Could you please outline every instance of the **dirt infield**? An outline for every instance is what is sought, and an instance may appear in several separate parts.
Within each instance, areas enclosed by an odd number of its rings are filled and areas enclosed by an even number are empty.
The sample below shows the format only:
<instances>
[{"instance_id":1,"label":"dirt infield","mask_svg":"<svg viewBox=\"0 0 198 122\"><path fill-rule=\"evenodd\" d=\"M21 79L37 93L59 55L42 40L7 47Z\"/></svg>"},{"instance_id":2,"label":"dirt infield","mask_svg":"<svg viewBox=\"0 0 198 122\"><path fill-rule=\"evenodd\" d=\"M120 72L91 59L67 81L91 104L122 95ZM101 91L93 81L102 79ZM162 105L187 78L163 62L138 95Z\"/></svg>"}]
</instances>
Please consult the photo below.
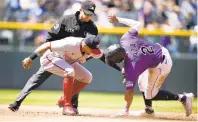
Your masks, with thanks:
<instances>
[{"instance_id":1,"label":"dirt infield","mask_svg":"<svg viewBox=\"0 0 198 122\"><path fill-rule=\"evenodd\" d=\"M18 112L13 112L9 110L7 105L0 105L0 122L59 122L57 121L62 122L64 121L69 122L133 122L138 121L143 122L147 122L168 121L166 122L175 121L184 121L182 122L191 121L197 121L197 114L192 114L189 118L185 117L184 113L170 113L166 112L162 113L156 112L154 116L146 116L145 114L137 115L140 111L132 111L130 112L130 116L126 117L112 117L112 115L115 115L117 111L109 109L81 108L79 109L80 113L80 115L76 116L65 116L61 115L62 109L57 107L52 107L32 106L27 106L23 105Z\"/></svg>"}]
</instances>

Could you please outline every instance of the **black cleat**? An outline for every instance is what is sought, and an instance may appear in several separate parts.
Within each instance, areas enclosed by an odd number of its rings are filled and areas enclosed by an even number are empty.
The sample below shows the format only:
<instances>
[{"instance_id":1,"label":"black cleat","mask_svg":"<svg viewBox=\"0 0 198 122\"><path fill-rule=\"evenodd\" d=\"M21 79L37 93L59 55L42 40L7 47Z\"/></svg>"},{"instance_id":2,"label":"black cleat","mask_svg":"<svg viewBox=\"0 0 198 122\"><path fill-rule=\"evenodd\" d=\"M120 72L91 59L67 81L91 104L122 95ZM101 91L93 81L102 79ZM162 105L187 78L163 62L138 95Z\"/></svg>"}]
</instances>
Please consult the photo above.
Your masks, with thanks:
<instances>
[{"instance_id":1,"label":"black cleat","mask_svg":"<svg viewBox=\"0 0 198 122\"><path fill-rule=\"evenodd\" d=\"M78 106L76 104L72 104L72 106L73 108L77 115L78 113L79 115Z\"/></svg>"},{"instance_id":2,"label":"black cleat","mask_svg":"<svg viewBox=\"0 0 198 122\"><path fill-rule=\"evenodd\" d=\"M146 107L145 109L145 113L149 114L153 114L154 112L154 110L150 107Z\"/></svg>"},{"instance_id":3,"label":"black cleat","mask_svg":"<svg viewBox=\"0 0 198 122\"><path fill-rule=\"evenodd\" d=\"M16 102L15 102L11 104L7 107L12 111L14 112L18 111L18 110L20 106L21 105Z\"/></svg>"},{"instance_id":4,"label":"black cleat","mask_svg":"<svg viewBox=\"0 0 198 122\"><path fill-rule=\"evenodd\" d=\"M78 108L73 108L77 115L79 114Z\"/></svg>"}]
</instances>

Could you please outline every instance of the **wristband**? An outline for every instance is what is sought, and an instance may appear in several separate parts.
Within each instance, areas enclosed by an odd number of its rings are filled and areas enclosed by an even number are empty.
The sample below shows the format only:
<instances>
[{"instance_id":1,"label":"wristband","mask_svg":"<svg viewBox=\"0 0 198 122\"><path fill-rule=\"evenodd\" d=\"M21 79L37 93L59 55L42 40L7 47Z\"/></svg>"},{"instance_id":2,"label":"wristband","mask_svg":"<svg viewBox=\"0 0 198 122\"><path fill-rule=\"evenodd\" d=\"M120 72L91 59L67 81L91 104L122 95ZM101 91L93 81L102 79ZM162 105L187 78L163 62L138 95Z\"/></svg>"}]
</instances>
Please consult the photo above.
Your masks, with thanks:
<instances>
[{"instance_id":1,"label":"wristband","mask_svg":"<svg viewBox=\"0 0 198 122\"><path fill-rule=\"evenodd\" d=\"M37 58L38 56L38 54L34 53L33 53L29 56L31 60L33 60Z\"/></svg>"}]
</instances>

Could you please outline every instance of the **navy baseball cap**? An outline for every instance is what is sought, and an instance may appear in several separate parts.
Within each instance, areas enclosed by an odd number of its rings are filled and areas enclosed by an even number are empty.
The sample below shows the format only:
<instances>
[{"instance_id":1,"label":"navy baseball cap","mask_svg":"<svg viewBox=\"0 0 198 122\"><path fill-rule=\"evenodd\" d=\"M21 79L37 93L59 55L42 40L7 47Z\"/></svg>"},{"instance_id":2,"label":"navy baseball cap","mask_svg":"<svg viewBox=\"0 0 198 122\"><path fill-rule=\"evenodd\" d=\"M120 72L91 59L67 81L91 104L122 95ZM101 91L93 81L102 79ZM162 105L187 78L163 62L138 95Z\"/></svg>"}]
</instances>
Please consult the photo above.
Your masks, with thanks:
<instances>
[{"instance_id":1,"label":"navy baseball cap","mask_svg":"<svg viewBox=\"0 0 198 122\"><path fill-rule=\"evenodd\" d=\"M97 55L101 54L101 50L99 48L100 40L98 36L90 35L88 36L84 39L85 44L91 49L93 54Z\"/></svg>"},{"instance_id":2,"label":"navy baseball cap","mask_svg":"<svg viewBox=\"0 0 198 122\"><path fill-rule=\"evenodd\" d=\"M83 2L81 5L81 7L86 14L91 15L97 15L94 13L96 6L93 2L88 0L88 1Z\"/></svg>"}]
</instances>

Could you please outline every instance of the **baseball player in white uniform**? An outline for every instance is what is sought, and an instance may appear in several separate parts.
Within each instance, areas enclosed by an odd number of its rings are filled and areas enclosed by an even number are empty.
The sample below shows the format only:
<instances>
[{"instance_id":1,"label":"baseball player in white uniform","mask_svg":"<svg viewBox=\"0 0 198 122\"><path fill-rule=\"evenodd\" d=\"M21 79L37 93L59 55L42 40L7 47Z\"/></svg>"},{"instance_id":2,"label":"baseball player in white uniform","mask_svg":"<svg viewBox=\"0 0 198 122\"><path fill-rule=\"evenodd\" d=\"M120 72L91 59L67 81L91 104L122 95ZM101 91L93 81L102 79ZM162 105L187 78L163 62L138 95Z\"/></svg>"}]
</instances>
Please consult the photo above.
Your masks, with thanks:
<instances>
[{"instance_id":1,"label":"baseball player in white uniform","mask_svg":"<svg viewBox=\"0 0 198 122\"><path fill-rule=\"evenodd\" d=\"M63 86L64 95L64 99L65 103L63 109L63 115L76 115L76 113L72 106L71 102L72 96L73 95L81 91L86 86L91 82L92 78L92 74L85 68L84 68L81 64L85 63L87 59L92 57L95 58L100 58L103 54L101 50L99 49L99 45L100 41L98 37L93 35L91 35L85 38L71 37L67 37L63 39L55 41L45 43L36 49L32 55L26 58L22 61L22 64L25 69L30 68L32 64L32 60L33 60L40 55L43 54L43 55L40 59L40 64L43 69L47 71L62 77L64 77ZM77 81L81 82L78 86L78 87L73 88L74 80L75 79L77 79Z\"/></svg>"}]
</instances>

